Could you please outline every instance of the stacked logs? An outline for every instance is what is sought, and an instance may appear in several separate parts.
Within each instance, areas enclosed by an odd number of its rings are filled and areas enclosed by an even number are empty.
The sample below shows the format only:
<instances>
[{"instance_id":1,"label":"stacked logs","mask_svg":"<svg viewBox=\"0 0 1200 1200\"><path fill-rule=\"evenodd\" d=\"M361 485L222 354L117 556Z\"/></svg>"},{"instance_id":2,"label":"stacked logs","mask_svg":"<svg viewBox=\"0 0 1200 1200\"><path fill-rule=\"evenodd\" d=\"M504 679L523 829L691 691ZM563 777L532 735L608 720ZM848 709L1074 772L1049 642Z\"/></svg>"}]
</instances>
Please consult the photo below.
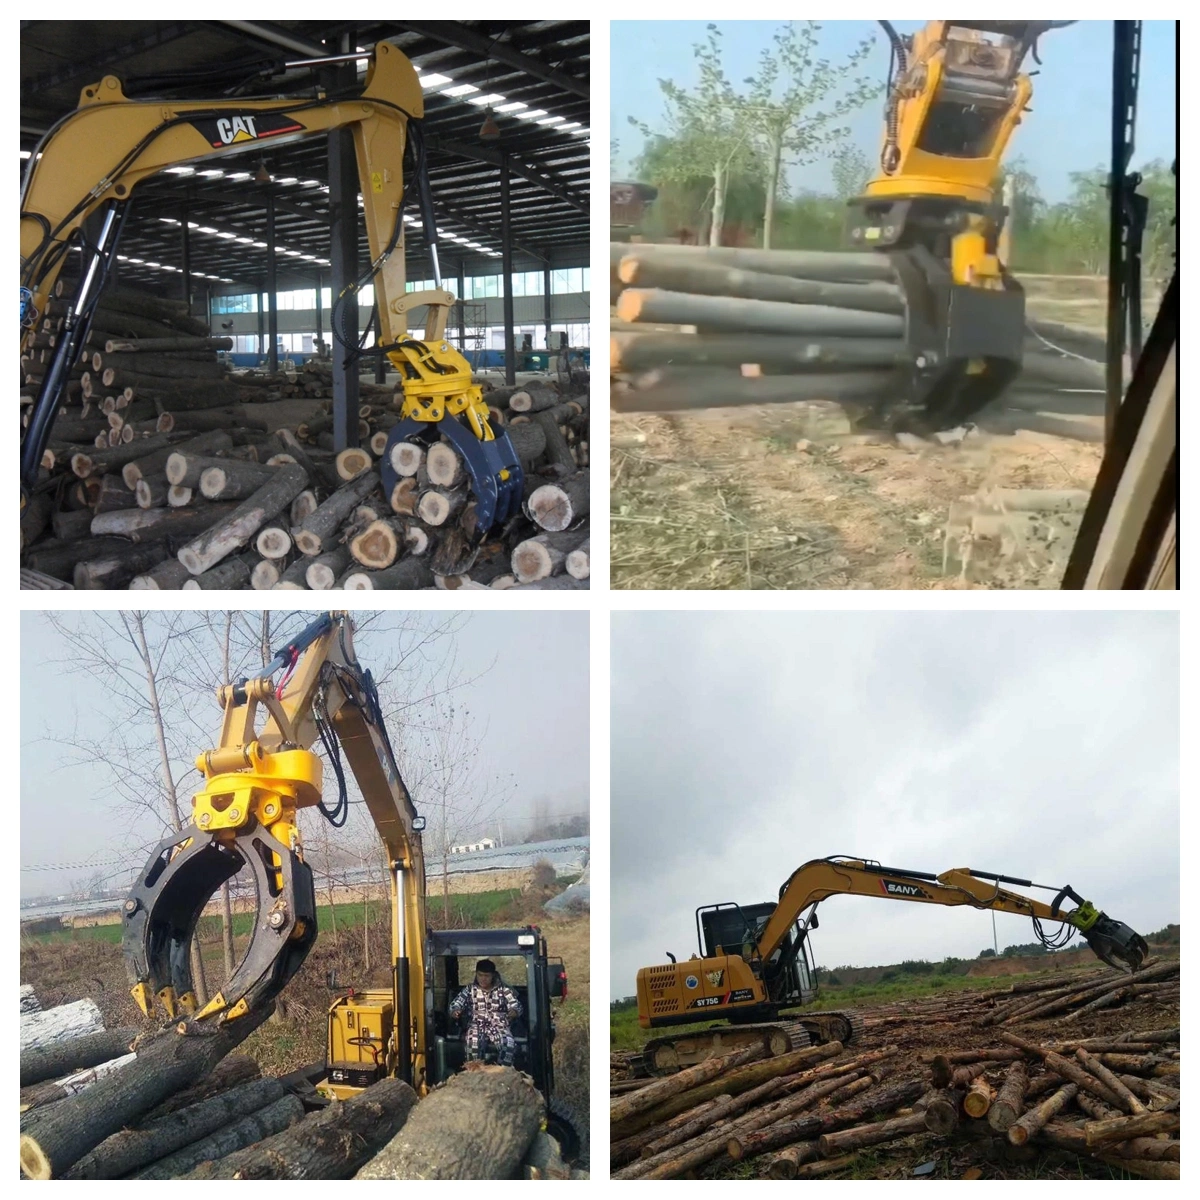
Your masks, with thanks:
<instances>
[{"instance_id":1,"label":"stacked logs","mask_svg":"<svg viewBox=\"0 0 1200 1200\"><path fill-rule=\"evenodd\" d=\"M610 366L616 378L612 405L623 412L664 412L779 402L834 402L853 414L902 397L905 390L905 300L888 258L881 254L616 244L611 245L613 315ZM1008 433L1029 414L1095 415L1103 412L1104 340L1066 326L1032 320L1028 322L1023 370L1014 386L976 419L985 427ZM1059 418L1055 431L1080 436L1080 423Z\"/></svg>"},{"instance_id":2,"label":"stacked logs","mask_svg":"<svg viewBox=\"0 0 1200 1200\"><path fill-rule=\"evenodd\" d=\"M21 1170L24 1176L37 1179L281 1179L446 1178L476 1179L585 1177L563 1162L556 1142L539 1131L545 1116L543 1099L530 1079L509 1068L485 1068L456 1076L420 1102L412 1088L398 1079L384 1079L341 1103L320 1096L313 1086L324 1074L323 1064L278 1078L264 1078L252 1057L229 1054L268 1015L265 1011L227 1024L222 1030L180 1038L173 1027L136 1037L133 1031L92 1034L58 1043L53 1069L44 1050L22 1052ZM26 1110L24 1085L69 1062L78 1066L105 1052L98 1039L106 1036L115 1042L133 1041L119 1073L103 1075L88 1089L67 1090Z\"/></svg>"},{"instance_id":3,"label":"stacked logs","mask_svg":"<svg viewBox=\"0 0 1200 1200\"><path fill-rule=\"evenodd\" d=\"M476 547L475 509L463 462L449 443L395 446L391 456L401 481L385 496L372 449L333 450L322 431L305 444L287 427L268 435L265 421L243 412L236 427L180 431L148 437L111 449L76 448L62 456L63 474L34 495L22 514L23 566L80 588L352 590L522 586L556 588L587 586L589 572L589 474L578 460L586 445L587 398L531 384L496 399L525 471L524 511ZM383 451L387 431L379 430L370 445Z\"/></svg>"}]
</instances>

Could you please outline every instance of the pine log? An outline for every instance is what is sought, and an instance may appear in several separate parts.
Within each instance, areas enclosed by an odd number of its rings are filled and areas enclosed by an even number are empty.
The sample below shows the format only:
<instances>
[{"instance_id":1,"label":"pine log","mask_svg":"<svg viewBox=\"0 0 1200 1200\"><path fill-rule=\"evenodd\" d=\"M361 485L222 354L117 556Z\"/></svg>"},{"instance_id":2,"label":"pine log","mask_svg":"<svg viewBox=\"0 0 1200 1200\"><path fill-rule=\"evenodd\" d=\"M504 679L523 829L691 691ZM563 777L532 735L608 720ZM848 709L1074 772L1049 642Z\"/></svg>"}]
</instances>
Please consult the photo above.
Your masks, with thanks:
<instances>
[{"instance_id":1,"label":"pine log","mask_svg":"<svg viewBox=\"0 0 1200 1200\"><path fill-rule=\"evenodd\" d=\"M254 568L260 560L252 553L226 558L198 575L194 575L182 584L182 590L241 590L249 586ZM268 562L275 572L278 579L277 568Z\"/></svg>"},{"instance_id":2,"label":"pine log","mask_svg":"<svg viewBox=\"0 0 1200 1200\"><path fill-rule=\"evenodd\" d=\"M988 1112L989 1125L998 1132L1005 1132L1019 1117L1023 1111L1023 1100L1028 1083L1028 1074L1024 1061L1018 1060L1011 1064L1005 1076L1005 1080Z\"/></svg>"},{"instance_id":3,"label":"pine log","mask_svg":"<svg viewBox=\"0 0 1200 1200\"><path fill-rule=\"evenodd\" d=\"M151 569L168 556L168 545L160 540L133 544L125 542L121 550L110 552L78 562L74 566L72 577L73 586L78 590L124 589L133 578Z\"/></svg>"},{"instance_id":4,"label":"pine log","mask_svg":"<svg viewBox=\"0 0 1200 1200\"><path fill-rule=\"evenodd\" d=\"M100 514L91 521L91 531L94 536L117 536L143 543L161 540L168 537L192 538L237 510L233 502L194 504L186 508L133 508Z\"/></svg>"},{"instance_id":5,"label":"pine log","mask_svg":"<svg viewBox=\"0 0 1200 1200\"><path fill-rule=\"evenodd\" d=\"M979 1062L998 1063L1009 1063L1022 1060L1023 1052L1015 1048L973 1049L947 1052L924 1057L928 1058L934 1072L943 1073L945 1080L949 1083L950 1069L954 1066ZM935 1083L939 1077L935 1074ZM943 1082L938 1086L946 1086ZM946 1064L939 1067L939 1063Z\"/></svg>"},{"instance_id":6,"label":"pine log","mask_svg":"<svg viewBox=\"0 0 1200 1200\"><path fill-rule=\"evenodd\" d=\"M747 1106L739 1104L739 1099L726 1095L722 1095L686 1111L671 1120L613 1146L615 1152L618 1146L626 1147L619 1157L614 1153L611 1160L614 1167L637 1157L652 1158L673 1147L691 1140L712 1126L722 1122Z\"/></svg>"},{"instance_id":7,"label":"pine log","mask_svg":"<svg viewBox=\"0 0 1200 1200\"><path fill-rule=\"evenodd\" d=\"M703 1082L719 1076L732 1069L762 1059L766 1053L766 1047L760 1044L727 1055L710 1058L696 1065L655 1081L635 1092L613 1101L610 1107L610 1122L615 1123L635 1114L654 1107L666 1099L683 1093Z\"/></svg>"},{"instance_id":8,"label":"pine log","mask_svg":"<svg viewBox=\"0 0 1200 1200\"><path fill-rule=\"evenodd\" d=\"M256 1111L242 1115L218 1130L143 1168L132 1175L133 1179L164 1180L189 1177L196 1168L220 1159L282 1132L302 1121L305 1107L297 1096L288 1093Z\"/></svg>"},{"instance_id":9,"label":"pine log","mask_svg":"<svg viewBox=\"0 0 1200 1200\"><path fill-rule=\"evenodd\" d=\"M897 1140L926 1130L924 1113L914 1113L909 1115L835 1132L822 1134L818 1140L821 1155L826 1158L889 1141Z\"/></svg>"},{"instance_id":10,"label":"pine log","mask_svg":"<svg viewBox=\"0 0 1200 1200\"><path fill-rule=\"evenodd\" d=\"M578 530L558 533L543 533L519 542L512 551L511 564L518 583L524 584L547 578L564 569L568 554L587 538L586 531Z\"/></svg>"},{"instance_id":11,"label":"pine log","mask_svg":"<svg viewBox=\"0 0 1200 1200\"><path fill-rule=\"evenodd\" d=\"M799 278L835 282L854 282L891 281L895 278L892 264L886 255L871 252L849 251L769 250L726 247L698 247L673 244L638 244L634 247L620 243L618 262L633 251L642 259L704 263L750 271L759 271Z\"/></svg>"},{"instance_id":12,"label":"pine log","mask_svg":"<svg viewBox=\"0 0 1200 1200\"><path fill-rule=\"evenodd\" d=\"M368 452L358 448L347 448L336 454L336 468L338 477L344 481L350 481L371 468L372 460Z\"/></svg>"},{"instance_id":13,"label":"pine log","mask_svg":"<svg viewBox=\"0 0 1200 1200\"><path fill-rule=\"evenodd\" d=\"M425 557L408 556L388 567L378 571L355 569L342 577L341 586L344 590L416 590L433 587L433 573Z\"/></svg>"},{"instance_id":14,"label":"pine log","mask_svg":"<svg viewBox=\"0 0 1200 1200\"><path fill-rule=\"evenodd\" d=\"M433 443L428 449L425 464L430 483L436 487L454 489L464 481L466 473L462 459L451 445L445 442Z\"/></svg>"},{"instance_id":15,"label":"pine log","mask_svg":"<svg viewBox=\"0 0 1200 1200\"><path fill-rule=\"evenodd\" d=\"M590 496L589 476L585 471L557 483L545 484L535 489L526 501L525 512L541 529L553 532L565 530L581 517L588 513Z\"/></svg>"},{"instance_id":16,"label":"pine log","mask_svg":"<svg viewBox=\"0 0 1200 1200\"><path fill-rule=\"evenodd\" d=\"M1155 1137L1138 1137L1132 1139L1105 1146L1106 1153L1124 1158L1172 1161L1180 1162L1180 1142L1176 1140L1160 1140ZM1086 1144L1086 1131L1083 1138Z\"/></svg>"},{"instance_id":17,"label":"pine log","mask_svg":"<svg viewBox=\"0 0 1200 1200\"><path fill-rule=\"evenodd\" d=\"M1079 1088L1087 1091L1120 1110L1123 1106L1121 1099L1114 1091L1096 1077L1073 1062L1051 1051L1046 1054L1045 1061L1048 1068L1063 1078L1075 1083Z\"/></svg>"},{"instance_id":18,"label":"pine log","mask_svg":"<svg viewBox=\"0 0 1200 1200\"><path fill-rule=\"evenodd\" d=\"M358 505L380 485L380 478L377 472L365 471L333 492L315 511L306 517L300 525L295 537L297 548L307 557L315 557L333 550L338 542L337 534L340 527Z\"/></svg>"},{"instance_id":19,"label":"pine log","mask_svg":"<svg viewBox=\"0 0 1200 1200\"><path fill-rule=\"evenodd\" d=\"M1007 1139L1013 1145L1023 1145L1043 1128L1047 1122L1061 1111L1077 1093L1079 1087L1073 1082L1064 1085L1046 1100L1028 1111L1012 1124L1007 1131Z\"/></svg>"},{"instance_id":20,"label":"pine log","mask_svg":"<svg viewBox=\"0 0 1200 1200\"><path fill-rule=\"evenodd\" d=\"M175 558L168 558L144 573L136 576L128 583L129 590L180 590L185 582L192 577L186 568Z\"/></svg>"},{"instance_id":21,"label":"pine log","mask_svg":"<svg viewBox=\"0 0 1200 1200\"><path fill-rule=\"evenodd\" d=\"M278 1079L259 1079L238 1086L137 1129L125 1129L113 1134L77 1163L66 1175L72 1179L115 1179L147 1166L216 1132L242 1116L257 1112L285 1095L285 1088Z\"/></svg>"},{"instance_id":22,"label":"pine log","mask_svg":"<svg viewBox=\"0 0 1200 1200\"><path fill-rule=\"evenodd\" d=\"M35 1112L21 1135L20 1166L31 1179L59 1178L95 1146L167 1097L182 1090L207 1073L265 1020L274 1006L268 1007L202 1033L193 1023L181 1023L178 1028L190 1030L185 1037L173 1027L153 1033L139 1042L136 1061L84 1091L45 1109L42 1117Z\"/></svg>"},{"instance_id":23,"label":"pine log","mask_svg":"<svg viewBox=\"0 0 1200 1200\"><path fill-rule=\"evenodd\" d=\"M353 1177L357 1179L458 1179L491 1180L508 1178L518 1166L538 1131L544 1116L544 1103L532 1080L509 1067L485 1067L454 1075L417 1105L398 1134Z\"/></svg>"},{"instance_id":24,"label":"pine log","mask_svg":"<svg viewBox=\"0 0 1200 1200\"><path fill-rule=\"evenodd\" d=\"M301 466L285 466L277 469L272 479L209 529L179 551L178 557L193 575L198 575L247 544L263 525L286 508L307 485L309 479Z\"/></svg>"},{"instance_id":25,"label":"pine log","mask_svg":"<svg viewBox=\"0 0 1200 1200\"><path fill-rule=\"evenodd\" d=\"M768 1177L775 1179L793 1179L797 1177L799 1166L818 1158L819 1148L817 1141L801 1141L778 1152L765 1164Z\"/></svg>"},{"instance_id":26,"label":"pine log","mask_svg":"<svg viewBox=\"0 0 1200 1200\"><path fill-rule=\"evenodd\" d=\"M1087 1071L1110 1089L1119 1099L1123 1108L1130 1113L1136 1115L1147 1111L1146 1107L1112 1071L1083 1048L1078 1048L1075 1056Z\"/></svg>"},{"instance_id":27,"label":"pine log","mask_svg":"<svg viewBox=\"0 0 1200 1200\"><path fill-rule=\"evenodd\" d=\"M1115 1116L1122 1115L1122 1111L1107 1104L1086 1092L1080 1091L1075 1098L1075 1104L1090 1117L1096 1120L1106 1119Z\"/></svg>"},{"instance_id":28,"label":"pine log","mask_svg":"<svg viewBox=\"0 0 1200 1200\"><path fill-rule=\"evenodd\" d=\"M130 1028L120 1028L112 1030L101 1030L65 1040L58 1040L22 1050L20 1061L20 1086L24 1088L44 1081L56 1079L78 1070L98 1065L125 1055L137 1034L137 1030Z\"/></svg>"},{"instance_id":29,"label":"pine log","mask_svg":"<svg viewBox=\"0 0 1200 1200\"><path fill-rule=\"evenodd\" d=\"M866 402L876 400L899 387L899 379L894 373L880 370L866 370L829 374L748 377L731 372L702 372L663 369L652 372L652 378L642 377L639 387L613 393L612 406L615 412L682 412L701 409L767 404L823 401L839 403Z\"/></svg>"},{"instance_id":30,"label":"pine log","mask_svg":"<svg viewBox=\"0 0 1200 1200\"><path fill-rule=\"evenodd\" d=\"M771 301L695 295L658 289L627 289L619 298L616 314L622 321L696 326L706 332L744 332L756 334L770 333L807 337L820 336L903 337L905 318L893 314L852 310L824 305L800 305Z\"/></svg>"},{"instance_id":31,"label":"pine log","mask_svg":"<svg viewBox=\"0 0 1200 1200\"><path fill-rule=\"evenodd\" d=\"M981 1075L970 1082L963 1099L963 1111L971 1118L978 1119L987 1115L995 1095L994 1091L986 1078Z\"/></svg>"},{"instance_id":32,"label":"pine log","mask_svg":"<svg viewBox=\"0 0 1200 1200\"><path fill-rule=\"evenodd\" d=\"M1097 1156L1102 1162L1139 1177L1178 1180L1180 1176L1180 1164L1174 1161L1158 1161L1151 1159L1142 1159L1126 1158L1105 1154L1101 1154Z\"/></svg>"},{"instance_id":33,"label":"pine log","mask_svg":"<svg viewBox=\"0 0 1200 1200\"><path fill-rule=\"evenodd\" d=\"M199 488L201 495L210 500L243 500L270 480L275 468L237 460L229 460L218 465L214 464L200 473Z\"/></svg>"},{"instance_id":34,"label":"pine log","mask_svg":"<svg viewBox=\"0 0 1200 1200\"><path fill-rule=\"evenodd\" d=\"M1093 1147L1109 1143L1173 1132L1180 1127L1179 1113L1146 1111L1140 1114L1129 1116L1120 1116L1099 1121L1090 1121L1085 1126L1087 1145Z\"/></svg>"},{"instance_id":35,"label":"pine log","mask_svg":"<svg viewBox=\"0 0 1200 1200\"><path fill-rule=\"evenodd\" d=\"M617 273L627 287L654 288L696 295L743 298L806 305L819 305L902 315L906 307L899 288L891 283L858 283L824 282L740 269L691 259L640 256L635 248L621 262Z\"/></svg>"},{"instance_id":36,"label":"pine log","mask_svg":"<svg viewBox=\"0 0 1200 1200\"><path fill-rule=\"evenodd\" d=\"M956 1130L964 1096L963 1089L942 1088L926 1097L923 1111L926 1129L940 1136L948 1136Z\"/></svg>"}]
</instances>

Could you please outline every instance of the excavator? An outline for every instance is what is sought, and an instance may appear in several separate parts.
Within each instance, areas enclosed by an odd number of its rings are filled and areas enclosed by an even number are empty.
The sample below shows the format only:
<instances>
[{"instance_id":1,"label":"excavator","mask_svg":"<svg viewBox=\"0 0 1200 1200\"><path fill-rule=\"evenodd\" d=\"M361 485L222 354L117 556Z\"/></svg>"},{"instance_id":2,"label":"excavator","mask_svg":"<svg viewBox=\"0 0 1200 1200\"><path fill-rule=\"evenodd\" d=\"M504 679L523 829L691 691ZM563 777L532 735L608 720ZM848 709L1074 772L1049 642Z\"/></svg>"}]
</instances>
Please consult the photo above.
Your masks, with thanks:
<instances>
[{"instance_id":1,"label":"excavator","mask_svg":"<svg viewBox=\"0 0 1200 1200\"><path fill-rule=\"evenodd\" d=\"M350 614L332 611L319 617L281 648L259 674L218 688L223 717L219 743L195 759L204 784L193 797L190 823L156 845L128 894L122 913L123 953L135 1001L148 1019L162 1011L183 1038L263 1012L297 974L319 935L313 873L305 858L298 822L299 810L314 807L336 828L344 824L349 807L343 754L382 842L389 864L392 923L391 987L348 990L329 1007L325 1069L312 1081L322 1097L344 1100L385 1077L399 1077L422 1094L464 1068L468 1058L463 1033L448 1013L459 988L472 980L476 958L491 957L521 1002L523 1014L514 1025L515 1067L529 1074L547 1101L547 1129L561 1144L564 1158L579 1162L586 1156L586 1129L554 1092L552 1000L567 997L567 973L538 928L434 931L427 927L423 830L425 826L396 764L372 674L356 661ZM212 894L245 867L252 879L256 903L253 931L242 958L219 992L198 1008L188 952L196 926ZM336 803L324 802L322 759L309 748L319 740L339 785Z\"/></svg>"},{"instance_id":2,"label":"excavator","mask_svg":"<svg viewBox=\"0 0 1200 1200\"><path fill-rule=\"evenodd\" d=\"M1004 154L1032 96L1032 81L1021 69L1027 55L1038 61L1038 41L1044 33L1076 22L932 21L912 36L900 36L889 21L879 22L888 38L892 56L885 103L885 129L877 174L868 182L863 195L849 202L849 244L888 254L905 298L910 385L903 405L888 402L888 420L938 430L959 425L1000 395L1020 372L1025 335L1025 293L1000 260L999 241L1007 214L995 193Z\"/></svg>"},{"instance_id":3,"label":"excavator","mask_svg":"<svg viewBox=\"0 0 1200 1200\"><path fill-rule=\"evenodd\" d=\"M396 442L448 440L463 458L477 503L476 542L518 510L522 492L521 464L507 435L493 421L465 358L445 339L446 322L455 296L442 286L436 223L426 164L423 90L411 61L393 45L379 41L372 51L364 83L335 93L318 87L307 96L248 99L127 99L120 79L110 75L82 89L78 108L54 124L29 157L20 193L22 352L71 250L82 251L82 269L23 438L21 453L22 507L35 483L69 373L84 343L139 182L170 168L219 160L343 128L353 133L371 262L363 274L336 297L335 308L357 303L357 293L373 280L380 319L378 343L400 374L403 391L400 421L393 427L379 467L389 495L398 478L390 462ZM435 288L405 292L404 243L406 157L414 180ZM362 54L284 63L285 67L314 66L361 58ZM408 335L409 313L426 309L423 337ZM353 359L358 348L344 345L341 349Z\"/></svg>"},{"instance_id":4,"label":"excavator","mask_svg":"<svg viewBox=\"0 0 1200 1200\"><path fill-rule=\"evenodd\" d=\"M645 1030L693 1024L712 1018L728 1024L653 1039L644 1048L644 1066L653 1074L668 1074L714 1055L761 1043L773 1054L835 1040L849 1045L862 1034L861 1018L854 1012L795 1012L815 999L817 987L808 947L808 931L818 928L817 906L831 895L856 895L918 903L987 909L1031 917L1038 941L1049 950L1062 948L1079 932L1099 958L1116 969L1136 973L1148 954L1147 942L1128 926L1107 916L1067 885L1059 889L988 871L962 868L936 874L883 866L874 861L835 856L808 861L781 885L777 902L746 905L728 902L702 906L695 911L699 953L688 960L639 969L636 980L639 1023ZM1056 892L1050 903L1003 888L1002 884ZM1045 931L1042 922L1057 922L1061 927L1052 934Z\"/></svg>"}]
</instances>

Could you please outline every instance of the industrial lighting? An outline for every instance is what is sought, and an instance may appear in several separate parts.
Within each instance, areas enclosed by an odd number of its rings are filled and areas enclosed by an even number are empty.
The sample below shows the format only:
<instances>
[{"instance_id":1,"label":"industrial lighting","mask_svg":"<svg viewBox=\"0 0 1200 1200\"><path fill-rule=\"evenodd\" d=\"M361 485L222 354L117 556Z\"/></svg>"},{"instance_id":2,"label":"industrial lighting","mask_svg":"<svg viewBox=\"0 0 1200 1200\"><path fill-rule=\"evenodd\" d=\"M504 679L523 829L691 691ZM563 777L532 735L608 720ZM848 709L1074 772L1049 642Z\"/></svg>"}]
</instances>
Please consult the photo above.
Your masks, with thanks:
<instances>
[{"instance_id":1,"label":"industrial lighting","mask_svg":"<svg viewBox=\"0 0 1200 1200\"><path fill-rule=\"evenodd\" d=\"M251 179L252 177L251 172L237 172L229 174L228 179L231 182L239 182Z\"/></svg>"},{"instance_id":2,"label":"industrial lighting","mask_svg":"<svg viewBox=\"0 0 1200 1200\"><path fill-rule=\"evenodd\" d=\"M441 94L450 97L457 97L473 93L478 92L479 88L474 85L463 83L451 88L442 90Z\"/></svg>"},{"instance_id":3,"label":"industrial lighting","mask_svg":"<svg viewBox=\"0 0 1200 1200\"><path fill-rule=\"evenodd\" d=\"M484 120L479 130L478 136L480 140L489 141L493 141L498 140L501 136L501 132L500 128L496 122L491 108L486 109Z\"/></svg>"},{"instance_id":4,"label":"industrial lighting","mask_svg":"<svg viewBox=\"0 0 1200 1200\"><path fill-rule=\"evenodd\" d=\"M294 185L300 181L295 177L288 177L276 181L279 185L287 186Z\"/></svg>"},{"instance_id":5,"label":"industrial lighting","mask_svg":"<svg viewBox=\"0 0 1200 1200\"><path fill-rule=\"evenodd\" d=\"M423 88L434 88L453 82L451 78L435 72L427 75L419 75L419 81Z\"/></svg>"},{"instance_id":6,"label":"industrial lighting","mask_svg":"<svg viewBox=\"0 0 1200 1200\"><path fill-rule=\"evenodd\" d=\"M225 232L221 231L223 232L218 232L217 236L223 239L234 239L238 236L236 234L229 232Z\"/></svg>"},{"instance_id":7,"label":"industrial lighting","mask_svg":"<svg viewBox=\"0 0 1200 1200\"><path fill-rule=\"evenodd\" d=\"M495 103L504 101L505 97L501 95L492 93L469 97L467 102L478 106L485 106L492 107Z\"/></svg>"},{"instance_id":8,"label":"industrial lighting","mask_svg":"<svg viewBox=\"0 0 1200 1200\"><path fill-rule=\"evenodd\" d=\"M534 109L529 111L516 114L519 119L527 120L531 120L548 115L548 110Z\"/></svg>"},{"instance_id":9,"label":"industrial lighting","mask_svg":"<svg viewBox=\"0 0 1200 1200\"><path fill-rule=\"evenodd\" d=\"M537 121L537 125L546 126L552 125L563 122L564 118L557 116L550 116Z\"/></svg>"},{"instance_id":10,"label":"industrial lighting","mask_svg":"<svg viewBox=\"0 0 1200 1200\"><path fill-rule=\"evenodd\" d=\"M217 229L210 227L204 227L202 226L197 228L199 232L212 235L217 233Z\"/></svg>"},{"instance_id":11,"label":"industrial lighting","mask_svg":"<svg viewBox=\"0 0 1200 1200\"><path fill-rule=\"evenodd\" d=\"M252 244L254 248L266 248L267 244L264 242L258 241L254 241Z\"/></svg>"},{"instance_id":12,"label":"industrial lighting","mask_svg":"<svg viewBox=\"0 0 1200 1200\"><path fill-rule=\"evenodd\" d=\"M502 113L511 112L520 109L528 108L527 102L513 101L497 107L496 111Z\"/></svg>"},{"instance_id":13,"label":"industrial lighting","mask_svg":"<svg viewBox=\"0 0 1200 1200\"><path fill-rule=\"evenodd\" d=\"M238 237L235 239L238 243L242 244L253 245L253 239L248 237Z\"/></svg>"},{"instance_id":14,"label":"industrial lighting","mask_svg":"<svg viewBox=\"0 0 1200 1200\"><path fill-rule=\"evenodd\" d=\"M144 265L144 260L139 259L135 258L129 258L128 261L133 264L138 265Z\"/></svg>"},{"instance_id":15,"label":"industrial lighting","mask_svg":"<svg viewBox=\"0 0 1200 1200\"><path fill-rule=\"evenodd\" d=\"M271 182L271 176L264 162L261 161L254 175L255 182L262 184L266 184Z\"/></svg>"},{"instance_id":16,"label":"industrial lighting","mask_svg":"<svg viewBox=\"0 0 1200 1200\"><path fill-rule=\"evenodd\" d=\"M32 152L27 150L20 150L20 158L27 161L31 156Z\"/></svg>"},{"instance_id":17,"label":"industrial lighting","mask_svg":"<svg viewBox=\"0 0 1200 1200\"><path fill-rule=\"evenodd\" d=\"M581 122L570 122L559 127L562 131L581 128Z\"/></svg>"}]
</instances>

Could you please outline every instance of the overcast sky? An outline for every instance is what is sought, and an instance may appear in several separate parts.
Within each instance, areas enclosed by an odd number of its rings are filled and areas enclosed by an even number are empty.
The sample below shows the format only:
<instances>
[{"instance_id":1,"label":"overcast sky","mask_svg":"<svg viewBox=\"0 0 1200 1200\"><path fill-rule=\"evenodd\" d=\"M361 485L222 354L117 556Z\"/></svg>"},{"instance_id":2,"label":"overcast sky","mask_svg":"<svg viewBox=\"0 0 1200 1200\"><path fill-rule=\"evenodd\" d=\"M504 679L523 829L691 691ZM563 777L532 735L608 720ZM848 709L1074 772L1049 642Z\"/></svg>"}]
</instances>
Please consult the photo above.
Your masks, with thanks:
<instances>
[{"instance_id":1,"label":"overcast sky","mask_svg":"<svg viewBox=\"0 0 1200 1200\"><path fill-rule=\"evenodd\" d=\"M1179 920L1179 622L1176 613L615 613L612 636L612 996L633 995L636 970L695 952L694 908L708 903L773 901L790 872L810 859L843 854L933 873L967 866L1074 889L1143 934ZM990 912L835 896L822 904L813 944L817 965L878 965L914 958L973 957L993 943ZM997 914L999 946L1036 940L1029 920Z\"/></svg>"},{"instance_id":2,"label":"overcast sky","mask_svg":"<svg viewBox=\"0 0 1200 1200\"><path fill-rule=\"evenodd\" d=\"M438 703L453 703L478 744L474 756L478 778L516 784L504 811L506 839L516 841L535 810L564 815L587 811L589 782L588 733L589 717L588 616L587 612L465 613L460 629L409 659L421 663L411 677L416 695L427 695L418 679L478 677ZM128 811L114 808L106 771L94 764L72 765L73 752L61 743L67 738L114 742L116 704L107 687L77 662L61 663L66 650L43 613L22 613L21 662L21 896L38 896L68 888L93 874L88 868L46 871L27 868L113 859L157 838L162 824L129 817ZM216 744L221 715L204 675L221 662L211 644L200 639L180 661L197 674L182 687L190 725L180 743L189 759ZM356 640L360 662L379 676L401 651L411 651L416 635L398 628L416 615L391 613L380 616L375 629ZM432 735L434 704L418 704L389 730L399 753L402 737L419 756L421 739ZM118 614L65 613L63 620L131 660L130 649L108 630ZM151 726L143 722L127 731L133 741L153 736ZM304 624L296 614L279 614L289 635ZM186 810L197 780L194 774L180 796ZM326 802L336 799L331 771L326 770ZM419 809L424 799L405 768ZM441 620L447 614L420 614ZM380 688L386 709L390 697Z\"/></svg>"}]
</instances>

